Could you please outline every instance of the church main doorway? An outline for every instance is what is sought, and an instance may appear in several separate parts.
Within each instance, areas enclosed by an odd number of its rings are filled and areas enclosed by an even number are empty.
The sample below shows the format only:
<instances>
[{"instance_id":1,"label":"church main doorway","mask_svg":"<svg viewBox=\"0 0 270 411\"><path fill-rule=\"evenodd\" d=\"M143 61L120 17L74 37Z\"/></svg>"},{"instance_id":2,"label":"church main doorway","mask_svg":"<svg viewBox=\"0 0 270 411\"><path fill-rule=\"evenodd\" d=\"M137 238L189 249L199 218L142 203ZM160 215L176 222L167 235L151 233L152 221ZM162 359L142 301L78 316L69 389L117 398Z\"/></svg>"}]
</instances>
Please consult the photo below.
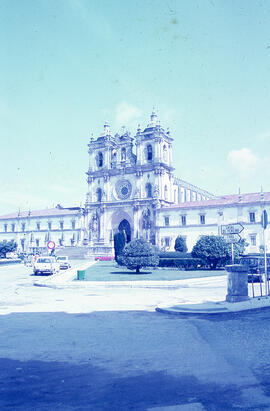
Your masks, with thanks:
<instances>
[{"instance_id":1,"label":"church main doorway","mask_svg":"<svg viewBox=\"0 0 270 411\"><path fill-rule=\"evenodd\" d=\"M125 219L123 219L120 223L118 227L118 231L120 232L124 232L125 233L126 241L127 243L131 241L131 228L129 222Z\"/></svg>"}]
</instances>

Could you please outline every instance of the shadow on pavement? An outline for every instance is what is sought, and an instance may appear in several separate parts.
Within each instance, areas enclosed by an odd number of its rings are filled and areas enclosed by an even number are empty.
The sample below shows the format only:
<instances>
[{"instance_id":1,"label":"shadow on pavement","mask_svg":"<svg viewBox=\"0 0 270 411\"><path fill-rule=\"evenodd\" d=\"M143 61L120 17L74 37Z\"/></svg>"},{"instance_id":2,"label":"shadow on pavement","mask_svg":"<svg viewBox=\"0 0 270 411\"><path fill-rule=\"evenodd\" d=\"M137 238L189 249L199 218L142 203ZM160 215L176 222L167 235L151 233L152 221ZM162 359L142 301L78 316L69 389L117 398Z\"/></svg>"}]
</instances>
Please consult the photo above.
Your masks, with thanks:
<instances>
[{"instance_id":1,"label":"shadow on pavement","mask_svg":"<svg viewBox=\"0 0 270 411\"><path fill-rule=\"evenodd\" d=\"M150 372L130 377L122 378L111 374L101 368L92 366L90 362L85 365L76 365L68 363L35 361L28 361L24 362L0 358L1 371L0 382L1 389L0 406L1 410L9 409L24 410L68 410L72 409L81 410L146 410L150 408L191 403L202 403L206 409L232 409L232 403L236 401L240 394L235 387L223 387L212 384L200 384L194 377L186 376L179 378L168 375L164 372Z\"/></svg>"}]
</instances>

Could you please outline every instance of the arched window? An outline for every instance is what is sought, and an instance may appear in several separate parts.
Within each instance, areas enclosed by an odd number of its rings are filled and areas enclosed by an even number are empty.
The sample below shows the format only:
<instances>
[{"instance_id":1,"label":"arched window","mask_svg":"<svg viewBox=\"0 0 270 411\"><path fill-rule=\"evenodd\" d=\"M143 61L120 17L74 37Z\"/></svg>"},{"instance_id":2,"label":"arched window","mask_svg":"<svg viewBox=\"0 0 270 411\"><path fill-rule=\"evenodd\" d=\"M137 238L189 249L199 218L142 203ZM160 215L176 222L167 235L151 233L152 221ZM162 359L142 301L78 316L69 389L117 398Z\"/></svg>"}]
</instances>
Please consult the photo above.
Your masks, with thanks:
<instances>
[{"instance_id":1,"label":"arched window","mask_svg":"<svg viewBox=\"0 0 270 411\"><path fill-rule=\"evenodd\" d=\"M99 152L98 154L97 163L98 167L102 167L103 165L103 156L102 152Z\"/></svg>"},{"instance_id":2,"label":"arched window","mask_svg":"<svg viewBox=\"0 0 270 411\"><path fill-rule=\"evenodd\" d=\"M123 148L121 150L121 161L125 161L126 159L126 150L127 149Z\"/></svg>"},{"instance_id":3,"label":"arched window","mask_svg":"<svg viewBox=\"0 0 270 411\"><path fill-rule=\"evenodd\" d=\"M152 185L149 183L147 183L146 186L146 196L147 198L151 198L152 196Z\"/></svg>"},{"instance_id":4,"label":"arched window","mask_svg":"<svg viewBox=\"0 0 270 411\"><path fill-rule=\"evenodd\" d=\"M102 198L102 192L101 188L97 188L96 195L97 193L97 201L100 202L101 202Z\"/></svg>"},{"instance_id":5,"label":"arched window","mask_svg":"<svg viewBox=\"0 0 270 411\"><path fill-rule=\"evenodd\" d=\"M163 158L164 162L167 162L167 147L165 144L163 147Z\"/></svg>"},{"instance_id":6,"label":"arched window","mask_svg":"<svg viewBox=\"0 0 270 411\"><path fill-rule=\"evenodd\" d=\"M150 145L147 145L147 160L152 160L153 156L153 152L152 145L148 144Z\"/></svg>"},{"instance_id":7,"label":"arched window","mask_svg":"<svg viewBox=\"0 0 270 411\"><path fill-rule=\"evenodd\" d=\"M165 200L168 200L168 190L167 185L165 185L164 190L164 196Z\"/></svg>"}]
</instances>

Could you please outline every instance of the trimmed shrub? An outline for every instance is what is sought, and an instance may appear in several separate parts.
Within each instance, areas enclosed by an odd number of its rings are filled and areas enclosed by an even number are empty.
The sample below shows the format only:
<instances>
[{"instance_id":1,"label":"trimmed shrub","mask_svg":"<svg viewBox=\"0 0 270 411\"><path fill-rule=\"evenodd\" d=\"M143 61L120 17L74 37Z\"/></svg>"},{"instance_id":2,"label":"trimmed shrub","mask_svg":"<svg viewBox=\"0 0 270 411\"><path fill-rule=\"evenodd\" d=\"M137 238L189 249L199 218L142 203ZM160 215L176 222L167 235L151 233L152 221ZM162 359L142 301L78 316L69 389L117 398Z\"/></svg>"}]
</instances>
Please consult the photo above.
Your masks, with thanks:
<instances>
[{"instance_id":1,"label":"trimmed shrub","mask_svg":"<svg viewBox=\"0 0 270 411\"><path fill-rule=\"evenodd\" d=\"M8 241L4 240L0 242L0 258L5 258L7 253L16 251L17 247L17 243L13 240Z\"/></svg>"},{"instance_id":2,"label":"trimmed shrub","mask_svg":"<svg viewBox=\"0 0 270 411\"><path fill-rule=\"evenodd\" d=\"M180 235L176 238L175 242L175 246L174 247L176 251L183 252L187 252L187 247L185 238L184 238Z\"/></svg>"},{"instance_id":3,"label":"trimmed shrub","mask_svg":"<svg viewBox=\"0 0 270 411\"><path fill-rule=\"evenodd\" d=\"M157 266L159 262L159 258L154 249L153 246L146 241L142 239L138 239L130 242L126 245L123 251L121 256L118 257L121 265L125 265L128 269L132 270L136 269L136 273L140 273L140 268L145 267L153 267Z\"/></svg>"}]
</instances>

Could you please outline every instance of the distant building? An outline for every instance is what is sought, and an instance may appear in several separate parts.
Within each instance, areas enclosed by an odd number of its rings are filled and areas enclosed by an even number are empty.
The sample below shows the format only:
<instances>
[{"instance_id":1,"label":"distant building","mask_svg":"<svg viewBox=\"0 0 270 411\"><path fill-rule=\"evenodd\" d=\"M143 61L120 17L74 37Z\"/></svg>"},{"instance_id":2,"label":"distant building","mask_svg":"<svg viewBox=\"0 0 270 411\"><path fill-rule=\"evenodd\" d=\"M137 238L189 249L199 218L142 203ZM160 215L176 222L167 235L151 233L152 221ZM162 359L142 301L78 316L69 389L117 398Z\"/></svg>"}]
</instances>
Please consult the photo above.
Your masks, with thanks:
<instances>
[{"instance_id":1,"label":"distant building","mask_svg":"<svg viewBox=\"0 0 270 411\"><path fill-rule=\"evenodd\" d=\"M241 223L244 228L240 235L245 238L248 245L245 252L259 252L260 248L263 244L263 229L261 223L261 217L263 210L266 210L270 216L270 192L264 193L256 193L220 196L214 199L189 203L188 202L163 208L157 209L156 228L156 233L157 243L160 248L173 250L176 237L181 234L186 240L187 245L190 251L201 235L221 235L221 226L234 223ZM267 228L265 231L266 242L269 246L270 240L270 232Z\"/></svg>"},{"instance_id":2,"label":"distant building","mask_svg":"<svg viewBox=\"0 0 270 411\"><path fill-rule=\"evenodd\" d=\"M47 250L47 245L48 241L54 241L57 246L67 245L74 246L80 245L83 236L82 217L82 211L79 207L69 208L64 208L59 205L56 208L7 214L0 217L0 241L5 240L9 241L14 239L17 243L20 251L43 251Z\"/></svg>"},{"instance_id":3,"label":"distant building","mask_svg":"<svg viewBox=\"0 0 270 411\"><path fill-rule=\"evenodd\" d=\"M108 124L105 123L103 133L97 138L91 137L88 145L89 167L86 174L88 186L84 210L80 207L66 208L59 206L53 209L9 214L0 217L0 240L16 240L21 250L44 250L48 241L53 239L57 246L85 247L90 254L111 254L113 250L113 235L119 231L124 231L127 241L134 238L144 238L163 249L173 250L175 239L178 235L185 236L190 251L201 235L208 234L220 234L221 225L239 222L243 223L244 229L241 235L249 244L248 251L258 251L262 241L262 228L260 224L261 213L265 208L270 214L270 193L261 193L232 195L217 197L205 190L184 181L174 176L172 153L173 137L160 124L154 111L150 118L150 123L144 128L138 127L137 132L133 138L128 131L113 135ZM265 239L270 240L267 229Z\"/></svg>"}]
</instances>

